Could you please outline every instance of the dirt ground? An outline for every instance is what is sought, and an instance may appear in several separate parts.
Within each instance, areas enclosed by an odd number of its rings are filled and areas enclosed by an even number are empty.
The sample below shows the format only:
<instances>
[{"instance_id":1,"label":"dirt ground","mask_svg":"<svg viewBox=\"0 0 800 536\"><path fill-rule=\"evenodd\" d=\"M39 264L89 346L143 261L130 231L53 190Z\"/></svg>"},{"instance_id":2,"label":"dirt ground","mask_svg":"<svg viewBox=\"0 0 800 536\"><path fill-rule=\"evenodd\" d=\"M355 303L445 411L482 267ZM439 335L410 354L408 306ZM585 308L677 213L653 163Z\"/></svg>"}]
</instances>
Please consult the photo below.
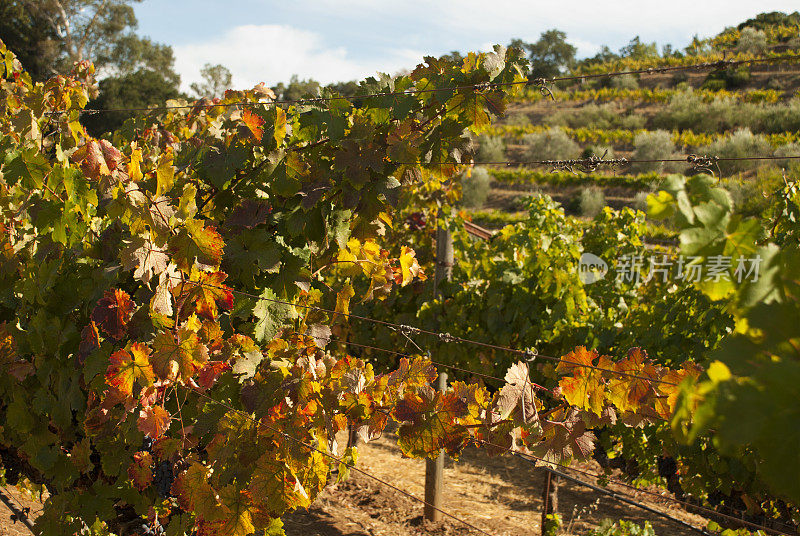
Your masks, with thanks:
<instances>
[{"instance_id":1,"label":"dirt ground","mask_svg":"<svg viewBox=\"0 0 800 536\"><path fill-rule=\"evenodd\" d=\"M538 535L544 470L520 459L508 456L490 457L479 449L470 449L458 461L446 460L444 510L496 536ZM352 470L350 477L342 483L328 486L308 512L299 511L284 517L287 536L448 536L477 533L450 518L436 524L423 521L423 504ZM693 532L671 521L627 505L584 487L562 481L559 493L559 508L564 524L562 534L585 534L607 518L650 522L659 536L689 535ZM394 434L386 433L384 437L359 447L358 467L420 498L424 497L424 460L402 459ZM636 500L699 527L707 525L704 519L675 507L672 502L639 493ZM0 536L29 536L27 529L19 523L12 524L9 509L0 503ZM12 488L7 489L14 499L36 513L42 506L26 498ZM585 470L601 472L594 462L580 465Z\"/></svg>"},{"instance_id":2,"label":"dirt ground","mask_svg":"<svg viewBox=\"0 0 800 536\"><path fill-rule=\"evenodd\" d=\"M508 456L490 457L478 449L470 450L458 461L446 460L444 510L496 536L517 536L521 534L540 534L541 496L544 470L520 459ZM308 512L297 512L284 518L287 536L385 536L450 535L475 533L451 518L433 525L422 520L422 504L357 473L351 472L350 479L336 486L329 486ZM606 518L631 520L640 523L649 521L659 536L694 534L691 530L660 517L627 505L584 487L562 481L559 493L559 509L564 523L563 534L584 534L596 527ZM402 459L393 433L359 448L359 467L420 498L424 497L424 460ZM699 527L705 527L707 520L677 508L669 501L638 493L636 500ZM591 463L579 466L586 470L601 472L599 466Z\"/></svg>"},{"instance_id":3,"label":"dirt ground","mask_svg":"<svg viewBox=\"0 0 800 536\"><path fill-rule=\"evenodd\" d=\"M31 536L31 533L25 525L19 521L15 522L11 519L12 511L2 502L0 502L0 536ZM17 509L26 508L30 508L30 518L34 519L41 510L42 506L40 502L33 500L27 495L13 487L0 488L0 492L12 501Z\"/></svg>"}]
</instances>

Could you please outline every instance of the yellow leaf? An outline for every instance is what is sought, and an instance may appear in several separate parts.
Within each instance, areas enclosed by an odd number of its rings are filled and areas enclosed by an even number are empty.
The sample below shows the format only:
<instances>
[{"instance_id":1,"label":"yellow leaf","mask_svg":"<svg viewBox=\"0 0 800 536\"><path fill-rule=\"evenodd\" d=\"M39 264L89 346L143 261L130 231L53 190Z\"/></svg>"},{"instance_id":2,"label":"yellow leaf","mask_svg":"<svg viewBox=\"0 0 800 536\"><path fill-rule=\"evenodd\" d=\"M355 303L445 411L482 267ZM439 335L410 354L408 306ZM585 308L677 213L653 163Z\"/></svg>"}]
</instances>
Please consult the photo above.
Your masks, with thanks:
<instances>
[{"instance_id":1,"label":"yellow leaf","mask_svg":"<svg viewBox=\"0 0 800 536\"><path fill-rule=\"evenodd\" d=\"M346 315L349 315L349 304L351 299L355 294L353 287L349 284L347 284L337 293L336 308L336 312Z\"/></svg>"},{"instance_id":2,"label":"yellow leaf","mask_svg":"<svg viewBox=\"0 0 800 536\"><path fill-rule=\"evenodd\" d=\"M382 212L378 214L378 219L382 221L390 228L392 228L392 220L390 215L386 212Z\"/></svg>"},{"instance_id":3,"label":"yellow leaf","mask_svg":"<svg viewBox=\"0 0 800 536\"><path fill-rule=\"evenodd\" d=\"M707 373L712 382L717 383L730 380L732 376L730 371L728 367L723 363L719 361L715 361L707 368Z\"/></svg>"},{"instance_id":4,"label":"yellow leaf","mask_svg":"<svg viewBox=\"0 0 800 536\"><path fill-rule=\"evenodd\" d=\"M166 150L159 159L156 174L157 181L156 190L156 199L168 192L174 187L173 151L171 147Z\"/></svg>"},{"instance_id":5,"label":"yellow leaf","mask_svg":"<svg viewBox=\"0 0 800 536\"><path fill-rule=\"evenodd\" d=\"M278 145L280 147L286 135L287 130L286 125L286 115L284 110L280 107L276 106L275 108L276 112L276 117L274 125L274 138Z\"/></svg>"},{"instance_id":6,"label":"yellow leaf","mask_svg":"<svg viewBox=\"0 0 800 536\"><path fill-rule=\"evenodd\" d=\"M143 176L141 171L142 153L141 149L139 149L135 141L131 143L132 150L128 171L129 178L134 182L138 182L142 180Z\"/></svg>"},{"instance_id":7,"label":"yellow leaf","mask_svg":"<svg viewBox=\"0 0 800 536\"><path fill-rule=\"evenodd\" d=\"M404 286L410 283L416 277L420 274L421 269L416 257L416 252L412 249L406 246L402 246L401 250L401 254L399 259L401 268L401 285Z\"/></svg>"}]
</instances>

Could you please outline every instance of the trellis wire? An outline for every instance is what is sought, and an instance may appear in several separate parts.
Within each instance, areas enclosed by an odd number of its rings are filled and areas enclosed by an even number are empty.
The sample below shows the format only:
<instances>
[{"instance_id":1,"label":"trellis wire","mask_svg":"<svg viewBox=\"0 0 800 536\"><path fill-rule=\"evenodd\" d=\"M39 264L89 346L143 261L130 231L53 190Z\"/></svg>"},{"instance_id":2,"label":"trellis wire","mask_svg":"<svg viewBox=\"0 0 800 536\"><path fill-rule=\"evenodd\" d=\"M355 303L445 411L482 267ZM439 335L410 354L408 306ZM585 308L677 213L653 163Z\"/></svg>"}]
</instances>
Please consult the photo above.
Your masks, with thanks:
<instances>
[{"instance_id":1,"label":"trellis wire","mask_svg":"<svg viewBox=\"0 0 800 536\"><path fill-rule=\"evenodd\" d=\"M409 330L415 333L434 336L444 343L463 343L524 356L527 361L531 362L538 358L567 364L578 367L596 370L627 377L655 383L676 386L680 385L676 383L602 367L591 365L542 354L530 349L524 350L458 337L445 332L437 332L403 324L398 324L386 321L354 314L341 312L317 306L295 303L289 301L257 295L243 291L192 281L187 281L178 276L170 276L170 278L191 285L218 290L226 290L256 300L261 300L323 312L333 315L340 315L353 319L370 322L388 327Z\"/></svg>"}]
</instances>

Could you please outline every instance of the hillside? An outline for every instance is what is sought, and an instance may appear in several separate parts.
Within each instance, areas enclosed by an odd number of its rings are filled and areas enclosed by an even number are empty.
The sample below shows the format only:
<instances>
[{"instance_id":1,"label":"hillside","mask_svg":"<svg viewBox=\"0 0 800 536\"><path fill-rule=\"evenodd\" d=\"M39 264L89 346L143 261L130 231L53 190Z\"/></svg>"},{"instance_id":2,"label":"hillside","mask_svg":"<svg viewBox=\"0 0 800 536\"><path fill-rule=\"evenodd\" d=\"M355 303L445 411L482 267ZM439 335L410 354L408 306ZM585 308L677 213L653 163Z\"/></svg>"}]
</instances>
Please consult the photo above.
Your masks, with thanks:
<instances>
[{"instance_id":1,"label":"hillside","mask_svg":"<svg viewBox=\"0 0 800 536\"><path fill-rule=\"evenodd\" d=\"M487 165L491 185L484 200L471 206L474 222L493 229L520 218L525 197L539 193L550 195L564 206L568 213L589 218L603 206L645 209L644 197L659 186L659 177L671 172L690 174L699 171L682 163L632 165L604 168L587 175L578 168L554 173L545 166L525 165L530 160L563 160L592 156L632 160L656 158L682 159L691 154L727 157L800 155L800 70L796 61L750 67L733 88L708 89L717 72L709 70L646 74L551 86L555 99L545 98L534 87L510 106L506 113L484 134L476 138L479 162L509 162L509 166ZM714 172L737 200L752 204L745 209L753 214L762 209L755 194L772 191L781 184L783 171L797 166L790 160L758 162L743 161L704 170Z\"/></svg>"}]
</instances>

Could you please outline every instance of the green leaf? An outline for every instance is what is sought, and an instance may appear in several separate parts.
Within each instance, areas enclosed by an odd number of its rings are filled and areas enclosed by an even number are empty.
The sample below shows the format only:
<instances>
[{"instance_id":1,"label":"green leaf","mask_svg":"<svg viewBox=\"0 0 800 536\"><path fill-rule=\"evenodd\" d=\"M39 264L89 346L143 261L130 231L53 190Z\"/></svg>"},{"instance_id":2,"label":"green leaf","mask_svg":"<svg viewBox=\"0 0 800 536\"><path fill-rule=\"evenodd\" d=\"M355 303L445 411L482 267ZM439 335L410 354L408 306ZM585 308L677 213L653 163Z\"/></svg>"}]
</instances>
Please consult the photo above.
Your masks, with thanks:
<instances>
[{"instance_id":1,"label":"green leaf","mask_svg":"<svg viewBox=\"0 0 800 536\"><path fill-rule=\"evenodd\" d=\"M254 333L255 339L259 342L265 342L270 340L291 320L296 318L297 314L292 306L272 300L278 300L278 296L268 287L261 295L259 300L253 310L253 314L257 320Z\"/></svg>"},{"instance_id":2,"label":"green leaf","mask_svg":"<svg viewBox=\"0 0 800 536\"><path fill-rule=\"evenodd\" d=\"M37 189L43 186L45 176L50 172L51 168L47 158L35 149L27 148L17 154L9 161L7 161L3 168L3 173L5 180L9 185L13 185L19 181L23 188L30 189Z\"/></svg>"}]
</instances>

